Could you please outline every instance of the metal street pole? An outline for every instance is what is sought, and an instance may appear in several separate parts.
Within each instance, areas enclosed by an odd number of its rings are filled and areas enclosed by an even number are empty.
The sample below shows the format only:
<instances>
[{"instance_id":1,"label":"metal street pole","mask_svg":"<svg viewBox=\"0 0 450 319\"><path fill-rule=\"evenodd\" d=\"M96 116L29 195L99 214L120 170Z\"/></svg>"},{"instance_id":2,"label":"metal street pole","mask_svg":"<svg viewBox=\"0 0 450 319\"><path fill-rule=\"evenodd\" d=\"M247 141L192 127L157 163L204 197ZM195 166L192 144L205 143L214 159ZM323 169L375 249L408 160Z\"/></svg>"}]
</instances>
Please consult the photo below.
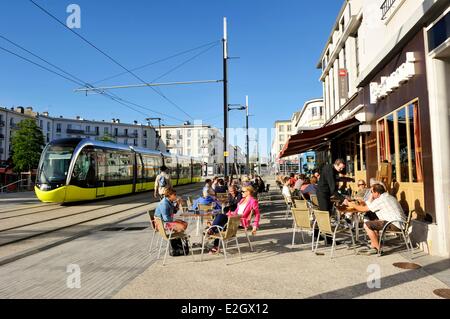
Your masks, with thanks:
<instances>
[{"instance_id":1,"label":"metal street pole","mask_svg":"<svg viewBox=\"0 0 450 319\"><path fill-rule=\"evenodd\" d=\"M228 176L227 161L227 140L228 118L228 90L227 67L228 52L227 43L227 20L225 16L223 22L224 35L223 36L223 80L224 110L224 145L223 149L224 153L224 176L226 177Z\"/></svg>"},{"instance_id":2,"label":"metal street pole","mask_svg":"<svg viewBox=\"0 0 450 319\"><path fill-rule=\"evenodd\" d=\"M249 174L250 170L249 151L249 109L248 96L246 96L246 173Z\"/></svg>"},{"instance_id":3,"label":"metal street pole","mask_svg":"<svg viewBox=\"0 0 450 319\"><path fill-rule=\"evenodd\" d=\"M159 130L160 131L156 132L156 150L160 149L159 148L161 136L161 118L147 118L146 120L150 122L152 120L158 120L158 124Z\"/></svg>"}]
</instances>

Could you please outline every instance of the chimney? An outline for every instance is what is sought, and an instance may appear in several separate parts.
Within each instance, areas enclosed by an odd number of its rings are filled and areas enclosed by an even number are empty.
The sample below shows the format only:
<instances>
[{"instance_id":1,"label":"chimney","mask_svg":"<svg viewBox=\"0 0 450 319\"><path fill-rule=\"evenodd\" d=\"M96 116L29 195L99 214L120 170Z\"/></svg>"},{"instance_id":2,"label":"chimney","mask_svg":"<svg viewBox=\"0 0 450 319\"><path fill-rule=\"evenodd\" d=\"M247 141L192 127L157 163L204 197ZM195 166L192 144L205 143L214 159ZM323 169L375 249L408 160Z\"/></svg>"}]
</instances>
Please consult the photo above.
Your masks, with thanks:
<instances>
[{"instance_id":1,"label":"chimney","mask_svg":"<svg viewBox=\"0 0 450 319\"><path fill-rule=\"evenodd\" d=\"M134 120L134 124L137 125L138 123L138 121Z\"/></svg>"},{"instance_id":2,"label":"chimney","mask_svg":"<svg viewBox=\"0 0 450 319\"><path fill-rule=\"evenodd\" d=\"M49 116L49 112L43 112L43 115L47 117Z\"/></svg>"},{"instance_id":3,"label":"chimney","mask_svg":"<svg viewBox=\"0 0 450 319\"><path fill-rule=\"evenodd\" d=\"M62 119L63 117L64 116L60 116L58 117Z\"/></svg>"},{"instance_id":4,"label":"chimney","mask_svg":"<svg viewBox=\"0 0 450 319\"><path fill-rule=\"evenodd\" d=\"M116 121L114 118L110 121L113 123L117 122Z\"/></svg>"},{"instance_id":5,"label":"chimney","mask_svg":"<svg viewBox=\"0 0 450 319\"><path fill-rule=\"evenodd\" d=\"M76 116L76 119L79 120L80 120L80 116Z\"/></svg>"},{"instance_id":6,"label":"chimney","mask_svg":"<svg viewBox=\"0 0 450 319\"><path fill-rule=\"evenodd\" d=\"M24 114L24 107L20 106L18 107L16 107L15 111L19 113Z\"/></svg>"},{"instance_id":7,"label":"chimney","mask_svg":"<svg viewBox=\"0 0 450 319\"><path fill-rule=\"evenodd\" d=\"M120 125L120 119L116 119L116 123L119 123Z\"/></svg>"}]
</instances>

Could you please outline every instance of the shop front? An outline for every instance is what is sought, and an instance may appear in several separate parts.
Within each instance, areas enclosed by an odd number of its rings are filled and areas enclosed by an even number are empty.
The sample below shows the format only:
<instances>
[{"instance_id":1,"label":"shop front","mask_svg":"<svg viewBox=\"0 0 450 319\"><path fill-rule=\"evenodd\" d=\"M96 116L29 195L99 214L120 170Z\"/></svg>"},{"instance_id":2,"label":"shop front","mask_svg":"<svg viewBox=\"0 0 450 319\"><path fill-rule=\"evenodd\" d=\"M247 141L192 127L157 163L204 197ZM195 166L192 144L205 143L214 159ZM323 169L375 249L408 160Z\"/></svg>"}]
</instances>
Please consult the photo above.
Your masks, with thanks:
<instances>
[{"instance_id":1,"label":"shop front","mask_svg":"<svg viewBox=\"0 0 450 319\"><path fill-rule=\"evenodd\" d=\"M396 196L406 213L412 212L413 219L411 237L413 241L421 245L426 252L432 253L432 239L436 232L435 189L434 184L433 155L429 101L429 95L427 87L427 74L424 30L420 29L401 49L394 54L390 53L390 60L378 67L377 74L364 86L367 109L371 131L368 135L366 143L367 167L367 175L384 181L391 194Z\"/></svg>"}]
</instances>

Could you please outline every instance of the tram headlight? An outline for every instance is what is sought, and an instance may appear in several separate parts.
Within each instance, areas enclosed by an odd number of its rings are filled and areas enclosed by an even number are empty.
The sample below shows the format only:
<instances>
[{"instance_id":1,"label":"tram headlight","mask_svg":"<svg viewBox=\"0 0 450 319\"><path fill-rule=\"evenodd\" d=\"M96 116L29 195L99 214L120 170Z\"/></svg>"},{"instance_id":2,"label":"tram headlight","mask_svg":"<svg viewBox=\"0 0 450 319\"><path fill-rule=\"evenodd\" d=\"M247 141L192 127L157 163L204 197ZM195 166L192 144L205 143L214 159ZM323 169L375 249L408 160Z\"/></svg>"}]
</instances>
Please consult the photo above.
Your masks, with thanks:
<instances>
[{"instance_id":1,"label":"tram headlight","mask_svg":"<svg viewBox=\"0 0 450 319\"><path fill-rule=\"evenodd\" d=\"M43 191L47 191L51 189L51 186L47 184L41 184L40 186L40 190Z\"/></svg>"}]
</instances>

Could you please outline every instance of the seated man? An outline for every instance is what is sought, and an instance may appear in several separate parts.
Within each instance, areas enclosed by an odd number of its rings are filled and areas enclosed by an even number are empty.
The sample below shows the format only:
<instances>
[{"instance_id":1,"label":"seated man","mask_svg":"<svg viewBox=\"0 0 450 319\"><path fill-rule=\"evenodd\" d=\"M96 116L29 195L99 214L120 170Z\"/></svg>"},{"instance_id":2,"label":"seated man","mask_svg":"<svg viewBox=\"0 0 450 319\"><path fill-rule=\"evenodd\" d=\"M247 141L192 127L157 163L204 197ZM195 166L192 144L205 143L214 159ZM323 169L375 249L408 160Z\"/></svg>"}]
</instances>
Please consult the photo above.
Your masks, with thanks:
<instances>
[{"instance_id":1,"label":"seated man","mask_svg":"<svg viewBox=\"0 0 450 319\"><path fill-rule=\"evenodd\" d=\"M199 209L199 205L210 205L213 203L215 204L213 208L214 209L216 210L221 209L221 205L220 204L214 197L210 196L206 196L206 197L203 196L193 201L192 209L197 210Z\"/></svg>"},{"instance_id":2,"label":"seated man","mask_svg":"<svg viewBox=\"0 0 450 319\"><path fill-rule=\"evenodd\" d=\"M215 192L212 187L212 180L210 179L206 179L205 182L205 186L203 188L202 192L202 196L206 198L206 197L210 196L214 197L215 196Z\"/></svg>"},{"instance_id":3,"label":"seated man","mask_svg":"<svg viewBox=\"0 0 450 319\"><path fill-rule=\"evenodd\" d=\"M396 198L386 192L385 188L380 184L375 184L372 188L372 195L370 200L366 203L357 204L353 202L349 202L349 206L360 212L364 212L373 211L377 216L379 220L369 221L365 221L364 228L370 239L371 243L371 247L369 250L361 253L368 255L378 254L379 248L379 231L383 230L384 226L389 222L399 220L404 222L405 218L403 210ZM401 229L402 225L398 222L394 222L391 227Z\"/></svg>"},{"instance_id":4,"label":"seated man","mask_svg":"<svg viewBox=\"0 0 450 319\"><path fill-rule=\"evenodd\" d=\"M155 217L161 218L164 223L165 228L173 230L175 232L181 232L185 231L187 227L187 223L183 221L179 220L173 220L173 217L180 207L179 202L177 199L176 191L172 189L166 189L163 199L160 202L155 212Z\"/></svg>"}]
</instances>

